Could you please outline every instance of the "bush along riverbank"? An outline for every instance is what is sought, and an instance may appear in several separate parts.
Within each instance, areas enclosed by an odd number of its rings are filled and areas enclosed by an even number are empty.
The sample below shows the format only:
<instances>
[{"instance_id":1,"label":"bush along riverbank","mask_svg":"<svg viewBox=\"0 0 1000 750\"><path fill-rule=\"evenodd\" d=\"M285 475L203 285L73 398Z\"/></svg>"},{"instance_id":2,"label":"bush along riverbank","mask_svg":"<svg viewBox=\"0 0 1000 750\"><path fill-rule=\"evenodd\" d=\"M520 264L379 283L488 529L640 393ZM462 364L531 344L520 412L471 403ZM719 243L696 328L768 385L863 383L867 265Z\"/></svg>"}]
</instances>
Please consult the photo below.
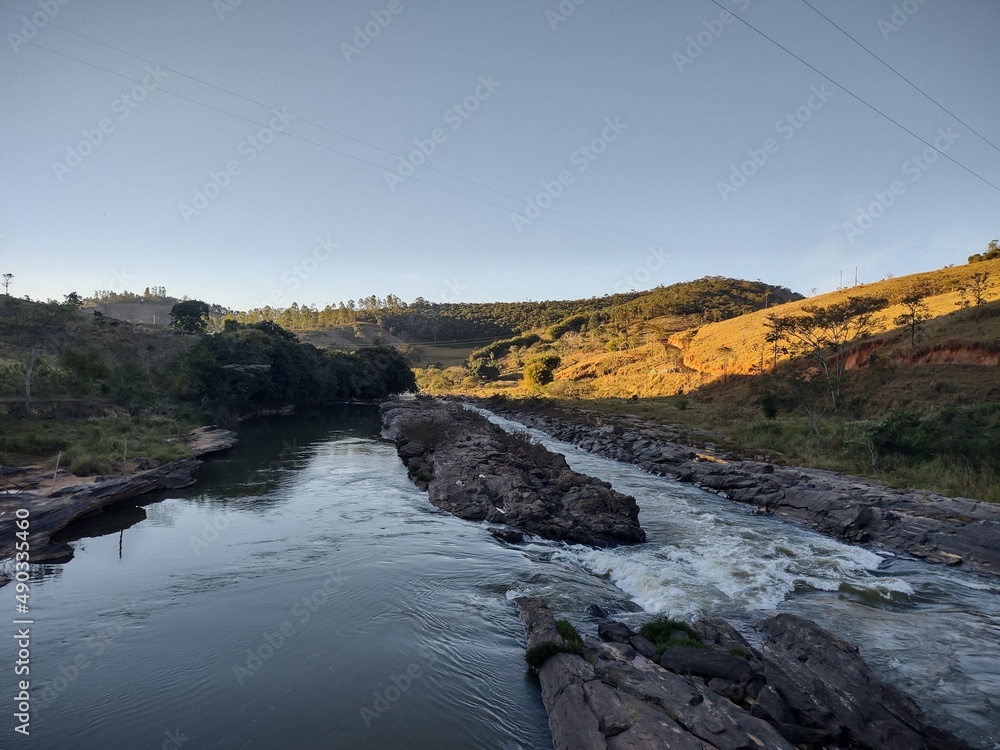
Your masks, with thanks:
<instances>
[{"instance_id":1,"label":"bush along riverbank","mask_svg":"<svg viewBox=\"0 0 1000 750\"><path fill-rule=\"evenodd\" d=\"M691 625L664 620L654 621L635 632L592 605L600 638L579 634L565 621L556 622L543 599L531 597L515 600L526 631L526 659L537 671L555 750L645 750L658 747L682 750L784 750L834 748L877 750L972 750L964 741L929 723L911 697L876 677L853 646L802 617L783 613L755 625L762 642L759 651L722 618L704 618Z\"/></svg>"},{"instance_id":2,"label":"bush along riverbank","mask_svg":"<svg viewBox=\"0 0 1000 750\"><path fill-rule=\"evenodd\" d=\"M395 442L400 457L414 482L428 493L431 503L464 519L499 523L549 539L602 547L645 542L645 534L638 523L638 506L635 499L612 490L608 483L571 471L563 457L531 442L526 435L509 434L480 415L458 405L425 398L388 402L382 405L384 437ZM497 532L514 541L516 536Z\"/></svg>"},{"instance_id":3,"label":"bush along riverbank","mask_svg":"<svg viewBox=\"0 0 1000 750\"><path fill-rule=\"evenodd\" d=\"M805 524L822 533L850 543L873 545L893 552L912 555L933 563L956 565L975 572L1000 576L1000 505L963 498L948 498L921 490L906 491L888 488L866 479L822 470L788 467L731 457L707 447L699 448L675 442L678 436L668 427L634 418L621 418L613 423L597 424L581 415L579 421L506 407L502 402L486 400L477 403L497 414L607 458L637 465L651 473L693 484L764 512Z\"/></svg>"}]
</instances>

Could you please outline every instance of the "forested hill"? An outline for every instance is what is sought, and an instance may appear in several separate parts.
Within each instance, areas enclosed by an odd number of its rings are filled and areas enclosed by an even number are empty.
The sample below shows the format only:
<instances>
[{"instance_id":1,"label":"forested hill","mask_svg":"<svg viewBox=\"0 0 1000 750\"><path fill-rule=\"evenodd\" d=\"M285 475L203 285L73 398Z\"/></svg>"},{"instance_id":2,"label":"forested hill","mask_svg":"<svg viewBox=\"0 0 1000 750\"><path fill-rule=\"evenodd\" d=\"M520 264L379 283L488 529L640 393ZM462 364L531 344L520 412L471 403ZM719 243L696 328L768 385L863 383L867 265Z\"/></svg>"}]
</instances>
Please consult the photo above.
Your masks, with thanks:
<instances>
[{"instance_id":1,"label":"forested hill","mask_svg":"<svg viewBox=\"0 0 1000 750\"><path fill-rule=\"evenodd\" d=\"M760 282L716 277L707 278L660 287L648 292L632 292L578 300L480 303L433 303L420 298L409 304L394 295L381 298L374 295L357 301L351 300L320 309L295 304L283 309L267 307L227 315L243 323L274 322L289 330L313 330L356 323L372 323L403 339L412 342L438 342L505 337L551 326L568 318L583 316L595 323L606 321L616 309L626 310L631 316L645 318L666 315L695 315L707 321L723 320L755 310L803 298L789 289Z\"/></svg>"}]
</instances>

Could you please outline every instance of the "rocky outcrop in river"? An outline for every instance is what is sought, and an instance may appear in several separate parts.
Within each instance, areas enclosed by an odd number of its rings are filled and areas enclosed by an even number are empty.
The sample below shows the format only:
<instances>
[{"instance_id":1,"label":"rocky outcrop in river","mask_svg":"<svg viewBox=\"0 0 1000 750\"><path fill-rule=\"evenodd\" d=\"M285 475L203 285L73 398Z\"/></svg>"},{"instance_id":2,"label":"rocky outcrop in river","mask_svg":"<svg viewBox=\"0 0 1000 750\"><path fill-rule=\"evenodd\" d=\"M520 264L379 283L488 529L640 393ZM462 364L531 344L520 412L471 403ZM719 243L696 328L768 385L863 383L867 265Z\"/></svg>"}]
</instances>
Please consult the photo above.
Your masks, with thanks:
<instances>
[{"instance_id":1,"label":"rocky outcrop in river","mask_svg":"<svg viewBox=\"0 0 1000 750\"><path fill-rule=\"evenodd\" d=\"M526 629L527 653L540 649L563 650L548 657L538 669L543 701L548 713L554 750L652 750L660 747L681 750L780 750L836 748L867 750L972 750L965 742L929 724L915 702L904 693L876 678L854 647L804 618L784 613L756 625L763 640L759 651L723 619L709 618L698 621L687 631L663 634L669 641L655 645L623 624L604 619L597 621L602 641L585 635L576 650L562 637L545 602L537 598L515 600Z\"/></svg>"},{"instance_id":2,"label":"rocky outcrop in river","mask_svg":"<svg viewBox=\"0 0 1000 750\"><path fill-rule=\"evenodd\" d=\"M477 413L453 404L423 398L383 403L383 436L395 442L398 453L415 483L428 492L431 503L462 518L500 523L549 539L603 547L644 542L646 537L638 522L638 507L635 499L614 491L608 483L571 471L563 457L531 442L526 436L507 433Z\"/></svg>"},{"instance_id":3,"label":"rocky outcrop in river","mask_svg":"<svg viewBox=\"0 0 1000 750\"><path fill-rule=\"evenodd\" d=\"M624 419L616 424L593 425L536 413L511 410L489 403L487 407L501 415L608 458L635 464L651 473L688 482L769 513L801 522L823 533L852 543L869 544L936 563L955 565L978 572L1000 575L1000 505L961 498L948 498L921 490L895 490L865 479L822 470L780 466L758 461L734 459L708 447L700 449L677 442L677 433L666 426L635 419Z\"/></svg>"}]
</instances>

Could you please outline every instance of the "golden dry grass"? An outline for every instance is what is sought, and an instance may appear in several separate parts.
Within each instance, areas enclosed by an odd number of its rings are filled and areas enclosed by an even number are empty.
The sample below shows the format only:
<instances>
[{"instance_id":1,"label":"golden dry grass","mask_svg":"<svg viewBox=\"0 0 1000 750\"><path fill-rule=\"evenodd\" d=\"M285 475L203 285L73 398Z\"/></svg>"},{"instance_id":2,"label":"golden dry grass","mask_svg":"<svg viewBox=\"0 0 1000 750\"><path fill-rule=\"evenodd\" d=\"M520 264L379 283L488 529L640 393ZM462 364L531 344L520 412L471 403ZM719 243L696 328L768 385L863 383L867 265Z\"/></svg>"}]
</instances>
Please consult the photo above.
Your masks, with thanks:
<instances>
[{"instance_id":1,"label":"golden dry grass","mask_svg":"<svg viewBox=\"0 0 1000 750\"><path fill-rule=\"evenodd\" d=\"M682 349L685 365L711 375L722 375L727 368L729 373L749 373L754 365L767 367L769 346L765 341L767 316L775 312L784 315L793 314L808 306L825 307L862 294L883 296L895 301L916 285L925 285L936 292L925 300L932 318L925 326L923 341L940 341L952 338L972 342L991 342L1000 337L997 325L983 325L981 320L971 315L951 315L959 310L960 296L955 287L968 282L974 273L989 272L993 283L987 298L994 301L1000 298L1000 259L901 277L864 285L790 303L776 309L758 311L732 319L704 325L694 330L677 333L670 337L670 342ZM875 333L885 333L895 330L892 320L905 311L897 302L878 314ZM908 340L901 336L891 343L899 346L908 345ZM724 354L726 346L733 354Z\"/></svg>"}]
</instances>

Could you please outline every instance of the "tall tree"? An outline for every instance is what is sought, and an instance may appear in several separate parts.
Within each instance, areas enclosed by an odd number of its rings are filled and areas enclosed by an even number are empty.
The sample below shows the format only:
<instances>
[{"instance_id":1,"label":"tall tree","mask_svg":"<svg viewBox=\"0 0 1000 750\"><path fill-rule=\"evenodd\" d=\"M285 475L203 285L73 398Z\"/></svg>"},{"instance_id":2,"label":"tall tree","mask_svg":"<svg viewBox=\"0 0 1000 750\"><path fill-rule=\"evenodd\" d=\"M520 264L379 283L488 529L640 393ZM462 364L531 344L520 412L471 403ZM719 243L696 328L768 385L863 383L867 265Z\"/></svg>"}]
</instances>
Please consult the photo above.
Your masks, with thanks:
<instances>
[{"instance_id":1,"label":"tall tree","mask_svg":"<svg viewBox=\"0 0 1000 750\"><path fill-rule=\"evenodd\" d=\"M915 345L916 335L923 326L923 322L931 317L929 308L925 301L930 292L926 286L916 285L907 290L898 303L903 306L904 312L894 318L893 323L898 326L908 328L911 340L911 355Z\"/></svg>"},{"instance_id":2,"label":"tall tree","mask_svg":"<svg viewBox=\"0 0 1000 750\"><path fill-rule=\"evenodd\" d=\"M173 305L170 312L171 321L170 326L179 332L194 334L204 333L208 327L210 308L208 304L199 300L187 300Z\"/></svg>"},{"instance_id":3,"label":"tall tree","mask_svg":"<svg viewBox=\"0 0 1000 750\"><path fill-rule=\"evenodd\" d=\"M968 288L971 295L975 307L979 308L986 303L988 293L992 286L992 282L990 282L990 272L983 271L973 274L969 281Z\"/></svg>"},{"instance_id":4,"label":"tall tree","mask_svg":"<svg viewBox=\"0 0 1000 750\"><path fill-rule=\"evenodd\" d=\"M846 354L850 346L857 341L870 335L875 324L877 313L888 307L888 299L873 295L859 295L826 307L812 305L802 307L802 315L770 316L774 331L780 331L782 338L790 343L795 349L814 360L821 368L827 382L831 402L834 408L838 407L846 360Z\"/></svg>"}]
</instances>

